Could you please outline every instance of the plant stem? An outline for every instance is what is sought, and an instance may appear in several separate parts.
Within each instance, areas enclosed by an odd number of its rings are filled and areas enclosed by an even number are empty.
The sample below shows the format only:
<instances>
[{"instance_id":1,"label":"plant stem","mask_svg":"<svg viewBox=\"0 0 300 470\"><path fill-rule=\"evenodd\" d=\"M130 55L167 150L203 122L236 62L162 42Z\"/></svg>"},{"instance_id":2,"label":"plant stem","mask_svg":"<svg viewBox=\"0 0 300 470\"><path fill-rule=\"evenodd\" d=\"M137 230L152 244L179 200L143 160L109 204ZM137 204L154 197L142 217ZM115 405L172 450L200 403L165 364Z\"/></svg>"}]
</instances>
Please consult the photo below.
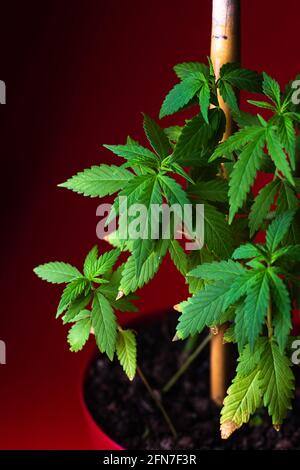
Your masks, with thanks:
<instances>
[{"instance_id":1,"label":"plant stem","mask_svg":"<svg viewBox=\"0 0 300 470\"><path fill-rule=\"evenodd\" d=\"M192 363L200 353L210 341L212 336L213 335L209 334L204 339L194 351L186 360L173 376L171 378L163 388L163 392L165 393L169 391L186 371L190 366Z\"/></svg>"},{"instance_id":2,"label":"plant stem","mask_svg":"<svg viewBox=\"0 0 300 470\"><path fill-rule=\"evenodd\" d=\"M199 337L200 336L197 335L189 337L185 343L183 350L181 361L182 362L191 354L197 345L199 338Z\"/></svg>"},{"instance_id":3,"label":"plant stem","mask_svg":"<svg viewBox=\"0 0 300 470\"><path fill-rule=\"evenodd\" d=\"M141 380L145 386L151 397L160 411L174 438L177 438L177 433L175 428L172 422L161 401L157 396L140 368L141 367L137 367L137 372Z\"/></svg>"}]
</instances>

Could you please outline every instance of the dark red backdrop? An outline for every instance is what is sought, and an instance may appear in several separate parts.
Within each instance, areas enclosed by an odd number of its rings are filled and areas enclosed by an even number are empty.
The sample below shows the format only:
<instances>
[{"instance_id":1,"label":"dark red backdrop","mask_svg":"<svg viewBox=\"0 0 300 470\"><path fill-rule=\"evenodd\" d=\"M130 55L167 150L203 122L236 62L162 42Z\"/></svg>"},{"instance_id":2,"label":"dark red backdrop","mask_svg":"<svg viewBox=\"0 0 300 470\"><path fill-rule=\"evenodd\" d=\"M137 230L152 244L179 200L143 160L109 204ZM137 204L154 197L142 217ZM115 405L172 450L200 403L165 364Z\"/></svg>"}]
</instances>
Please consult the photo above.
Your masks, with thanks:
<instances>
[{"instance_id":1,"label":"dark red backdrop","mask_svg":"<svg viewBox=\"0 0 300 470\"><path fill-rule=\"evenodd\" d=\"M141 110L156 116L163 96L174 82L171 66L181 61L204 60L209 51L211 0L192 0L188 2L173 0L143 2L136 0L52 1L38 2L6 2L1 4L0 55L0 79L7 82L7 104L0 108L0 141L2 168L1 186L3 193L1 200L2 229L0 338L7 344L7 365L0 365L0 448L91 448L102 446L90 437L79 402L80 380L83 368L93 348L92 342L83 353L69 354L65 339L66 330L53 318L59 290L38 280L32 273L32 268L41 262L57 259L79 264L89 248L97 242L95 234L97 200L89 200L56 188L57 184L84 167L111 159L108 152L100 147L101 143L122 143L128 134L141 138ZM300 71L298 60L299 2L294 0L279 4L273 1L243 0L242 5L242 61L244 66L267 70L283 83ZM159 275L144 291L140 307L143 312L150 312L174 304L185 295L185 286L170 264L165 263Z\"/></svg>"}]
</instances>

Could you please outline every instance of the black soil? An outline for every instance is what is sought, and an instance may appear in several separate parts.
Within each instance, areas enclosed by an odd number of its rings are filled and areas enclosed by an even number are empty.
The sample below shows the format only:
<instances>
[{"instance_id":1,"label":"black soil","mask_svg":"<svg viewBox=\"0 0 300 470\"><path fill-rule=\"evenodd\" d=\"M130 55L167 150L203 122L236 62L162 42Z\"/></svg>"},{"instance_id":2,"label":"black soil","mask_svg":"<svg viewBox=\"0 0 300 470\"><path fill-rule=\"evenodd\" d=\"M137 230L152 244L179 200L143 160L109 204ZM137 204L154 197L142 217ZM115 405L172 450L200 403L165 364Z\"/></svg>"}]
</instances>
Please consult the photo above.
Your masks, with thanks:
<instances>
[{"instance_id":1,"label":"black soil","mask_svg":"<svg viewBox=\"0 0 300 470\"><path fill-rule=\"evenodd\" d=\"M178 434L177 440L173 438L153 400L138 376L132 383L127 379L117 361L111 363L103 356L95 358L88 371L85 386L85 397L87 405L92 415L101 428L118 444L128 449L164 450L183 449L188 450L203 449L239 449L248 450L255 449L300 450L300 392L299 379L293 409L279 433L272 428L269 418L263 410L253 418L249 425L245 425L226 441L220 440L219 427L219 409L209 400L209 373L208 348L198 357L190 368L169 393L161 395L159 391L178 368L182 355L183 342L171 342L175 330L174 313L161 320L137 326L138 340L139 364L146 377L161 399L173 422Z\"/></svg>"}]
</instances>

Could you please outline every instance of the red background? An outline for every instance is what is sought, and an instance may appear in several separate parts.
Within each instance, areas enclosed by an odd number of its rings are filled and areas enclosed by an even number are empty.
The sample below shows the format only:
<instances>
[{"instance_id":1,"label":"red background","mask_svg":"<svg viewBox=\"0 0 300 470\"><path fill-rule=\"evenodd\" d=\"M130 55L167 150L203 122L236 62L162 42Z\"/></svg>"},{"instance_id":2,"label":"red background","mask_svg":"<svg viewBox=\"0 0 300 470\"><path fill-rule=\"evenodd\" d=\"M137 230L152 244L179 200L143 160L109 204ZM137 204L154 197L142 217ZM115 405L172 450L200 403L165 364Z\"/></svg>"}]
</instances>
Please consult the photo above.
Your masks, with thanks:
<instances>
[{"instance_id":1,"label":"red background","mask_svg":"<svg viewBox=\"0 0 300 470\"><path fill-rule=\"evenodd\" d=\"M185 2L176 0L152 1L55 0L39 2L3 2L1 6L0 51L0 78L7 84L7 104L0 108L0 142L2 170L1 186L3 193L1 200L2 229L0 338L7 343L7 364L0 367L0 449L17 449L100 448L105 446L86 420L80 401L82 371L93 349L92 340L84 352L73 354L67 350L66 331L53 317L60 289L43 283L32 274L32 267L43 262L57 259L80 265L86 252L97 242L95 233L97 200L84 198L55 186L79 170L100 162L113 160L108 151L101 148L101 143L123 143L128 134L141 139L141 110L156 117L164 95L176 81L170 67L181 61L204 60L209 53L211 0L192 0ZM298 61L299 2L295 0L277 3L272 0L243 0L242 5L242 62L244 66L267 71L282 83L294 77L300 70ZM139 302L141 311L148 313L177 303L186 294L183 282L167 261L157 277L143 292L143 300Z\"/></svg>"}]
</instances>

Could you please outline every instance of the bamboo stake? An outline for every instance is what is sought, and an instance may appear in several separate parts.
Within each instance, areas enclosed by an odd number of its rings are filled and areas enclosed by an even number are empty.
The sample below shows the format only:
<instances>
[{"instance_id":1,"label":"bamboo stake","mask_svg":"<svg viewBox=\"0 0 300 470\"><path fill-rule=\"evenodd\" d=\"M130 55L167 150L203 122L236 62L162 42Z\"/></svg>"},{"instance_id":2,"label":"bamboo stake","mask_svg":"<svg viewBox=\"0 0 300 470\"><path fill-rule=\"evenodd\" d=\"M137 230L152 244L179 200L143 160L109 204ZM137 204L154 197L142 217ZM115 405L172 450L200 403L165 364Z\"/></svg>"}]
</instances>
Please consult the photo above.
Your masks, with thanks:
<instances>
[{"instance_id":1,"label":"bamboo stake","mask_svg":"<svg viewBox=\"0 0 300 470\"><path fill-rule=\"evenodd\" d=\"M212 23L211 52L211 58L213 63L216 76L218 79L221 67L224 63L233 62L238 62L240 58L240 0L213 0ZM231 356L230 345L223 344L223 335L227 325L223 325L218 330L217 334L212 336L210 357L211 373L210 385L211 387L211 398L218 406L222 405L229 383L228 378L230 374ZM232 133L233 127L233 123L228 106L224 102L220 96L219 99L220 105L225 113L226 117L226 130L223 139L224 140Z\"/></svg>"},{"instance_id":2,"label":"bamboo stake","mask_svg":"<svg viewBox=\"0 0 300 470\"><path fill-rule=\"evenodd\" d=\"M211 57L214 67L216 78L218 78L222 65L229 62L239 62L240 58L240 0L213 0L212 23L211 50ZM224 102L220 96L219 98L220 104L226 115L227 124L225 133L223 139L224 141L232 132L232 121L228 107Z\"/></svg>"}]
</instances>

